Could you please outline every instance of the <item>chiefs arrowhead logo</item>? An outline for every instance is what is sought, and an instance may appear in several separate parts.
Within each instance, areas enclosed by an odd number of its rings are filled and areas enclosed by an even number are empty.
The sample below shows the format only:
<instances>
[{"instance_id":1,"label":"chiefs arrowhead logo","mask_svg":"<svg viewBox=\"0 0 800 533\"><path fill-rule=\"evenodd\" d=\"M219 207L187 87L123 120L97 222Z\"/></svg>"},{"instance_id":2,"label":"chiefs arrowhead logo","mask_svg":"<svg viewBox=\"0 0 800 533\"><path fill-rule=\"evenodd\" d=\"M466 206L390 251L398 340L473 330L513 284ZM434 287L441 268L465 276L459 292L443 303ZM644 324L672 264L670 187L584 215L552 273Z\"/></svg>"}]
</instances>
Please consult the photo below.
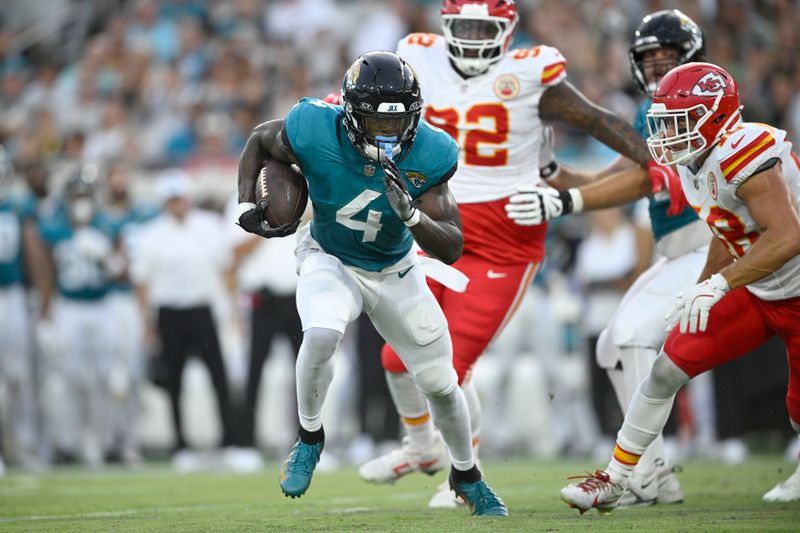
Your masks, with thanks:
<instances>
[{"instance_id":1,"label":"chiefs arrowhead logo","mask_svg":"<svg viewBox=\"0 0 800 533\"><path fill-rule=\"evenodd\" d=\"M719 74L715 72L709 72L700 79L692 88L691 94L695 96L716 96L721 93L727 86L725 79Z\"/></svg>"}]
</instances>

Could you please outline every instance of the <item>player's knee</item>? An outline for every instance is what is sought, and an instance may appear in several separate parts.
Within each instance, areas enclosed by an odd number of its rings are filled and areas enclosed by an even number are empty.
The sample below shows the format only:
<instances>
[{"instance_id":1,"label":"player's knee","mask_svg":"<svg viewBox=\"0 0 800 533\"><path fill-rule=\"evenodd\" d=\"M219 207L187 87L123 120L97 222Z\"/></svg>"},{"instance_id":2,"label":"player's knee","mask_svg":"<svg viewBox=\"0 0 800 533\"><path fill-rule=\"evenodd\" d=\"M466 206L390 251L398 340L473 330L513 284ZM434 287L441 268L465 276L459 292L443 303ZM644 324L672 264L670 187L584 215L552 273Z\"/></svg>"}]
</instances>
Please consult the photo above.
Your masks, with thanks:
<instances>
[{"instance_id":1,"label":"player's knee","mask_svg":"<svg viewBox=\"0 0 800 533\"><path fill-rule=\"evenodd\" d=\"M397 373L403 373L407 371L404 365L397 354L387 343L383 347L381 353L381 360L383 369L388 372Z\"/></svg>"},{"instance_id":2,"label":"player's knee","mask_svg":"<svg viewBox=\"0 0 800 533\"><path fill-rule=\"evenodd\" d=\"M428 396L444 396L452 392L458 385L457 377L454 369L448 364L438 364L426 368L417 372L414 376L415 383L422 393Z\"/></svg>"},{"instance_id":3,"label":"player's knee","mask_svg":"<svg viewBox=\"0 0 800 533\"><path fill-rule=\"evenodd\" d=\"M305 356L318 361L323 361L329 359L334 353L343 337L341 333L332 329L322 328L310 328L304 332L301 349L301 353Z\"/></svg>"},{"instance_id":4,"label":"player's knee","mask_svg":"<svg viewBox=\"0 0 800 533\"><path fill-rule=\"evenodd\" d=\"M675 394L683 385L689 381L690 377L682 370L663 352L657 358L653 365L650 373L643 386L642 392L647 396L653 398L667 398Z\"/></svg>"}]
</instances>

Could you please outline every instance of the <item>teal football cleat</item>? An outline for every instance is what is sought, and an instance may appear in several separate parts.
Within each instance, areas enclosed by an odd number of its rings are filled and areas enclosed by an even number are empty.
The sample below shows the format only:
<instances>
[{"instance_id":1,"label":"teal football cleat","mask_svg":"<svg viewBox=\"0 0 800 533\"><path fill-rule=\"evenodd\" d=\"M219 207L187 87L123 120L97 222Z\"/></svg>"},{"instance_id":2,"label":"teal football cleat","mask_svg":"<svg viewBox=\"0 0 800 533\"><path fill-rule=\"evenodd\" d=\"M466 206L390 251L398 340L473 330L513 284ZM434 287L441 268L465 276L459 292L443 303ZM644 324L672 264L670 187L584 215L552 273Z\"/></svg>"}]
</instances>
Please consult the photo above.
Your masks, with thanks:
<instances>
[{"instance_id":1,"label":"teal football cleat","mask_svg":"<svg viewBox=\"0 0 800 533\"><path fill-rule=\"evenodd\" d=\"M449 479L449 483L452 490L466 502L470 509L472 515L479 516L508 516L507 508L502 500L486 483L483 479L471 483L465 482L457 482L454 478L451 471Z\"/></svg>"},{"instance_id":2,"label":"teal football cleat","mask_svg":"<svg viewBox=\"0 0 800 533\"><path fill-rule=\"evenodd\" d=\"M298 438L288 457L282 466L279 475L279 480L281 489L285 496L293 498L302 496L309 488L314 471L320 459L321 452L325 441L314 444L307 444Z\"/></svg>"}]
</instances>

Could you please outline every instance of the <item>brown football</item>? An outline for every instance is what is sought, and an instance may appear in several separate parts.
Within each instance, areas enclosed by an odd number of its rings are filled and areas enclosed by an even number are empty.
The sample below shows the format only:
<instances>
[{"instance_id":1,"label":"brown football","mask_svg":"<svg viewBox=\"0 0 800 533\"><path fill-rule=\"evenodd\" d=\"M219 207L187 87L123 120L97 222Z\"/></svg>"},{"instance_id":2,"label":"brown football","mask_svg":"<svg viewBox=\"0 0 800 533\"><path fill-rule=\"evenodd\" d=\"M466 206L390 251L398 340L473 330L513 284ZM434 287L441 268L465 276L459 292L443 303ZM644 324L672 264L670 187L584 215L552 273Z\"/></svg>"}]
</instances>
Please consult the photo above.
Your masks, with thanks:
<instances>
[{"instance_id":1,"label":"brown football","mask_svg":"<svg viewBox=\"0 0 800 533\"><path fill-rule=\"evenodd\" d=\"M308 199L308 190L305 178L297 166L270 159L265 164L260 173L256 183L256 203L266 199L268 205L264 213L264 219L272 228L293 223L299 219L305 211Z\"/></svg>"}]
</instances>

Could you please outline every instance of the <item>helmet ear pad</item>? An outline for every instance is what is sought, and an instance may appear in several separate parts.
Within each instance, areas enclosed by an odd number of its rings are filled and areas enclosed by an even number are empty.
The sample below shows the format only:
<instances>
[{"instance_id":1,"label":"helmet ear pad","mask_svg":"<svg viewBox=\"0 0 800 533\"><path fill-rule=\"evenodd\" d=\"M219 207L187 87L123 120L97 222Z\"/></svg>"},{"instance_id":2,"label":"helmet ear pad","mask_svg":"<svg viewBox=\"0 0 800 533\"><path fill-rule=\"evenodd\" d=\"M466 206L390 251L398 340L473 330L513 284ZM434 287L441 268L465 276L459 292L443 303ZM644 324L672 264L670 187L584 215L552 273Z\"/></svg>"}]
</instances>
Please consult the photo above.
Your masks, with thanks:
<instances>
[{"instance_id":1,"label":"helmet ear pad","mask_svg":"<svg viewBox=\"0 0 800 533\"><path fill-rule=\"evenodd\" d=\"M408 148L414 140L421 115L423 103L419 81L413 69L401 58L393 52L376 51L364 54L355 61L345 74L342 86L343 125L352 144L365 156L371 159L378 159L378 142L375 137L393 138L398 149Z\"/></svg>"}]
</instances>

